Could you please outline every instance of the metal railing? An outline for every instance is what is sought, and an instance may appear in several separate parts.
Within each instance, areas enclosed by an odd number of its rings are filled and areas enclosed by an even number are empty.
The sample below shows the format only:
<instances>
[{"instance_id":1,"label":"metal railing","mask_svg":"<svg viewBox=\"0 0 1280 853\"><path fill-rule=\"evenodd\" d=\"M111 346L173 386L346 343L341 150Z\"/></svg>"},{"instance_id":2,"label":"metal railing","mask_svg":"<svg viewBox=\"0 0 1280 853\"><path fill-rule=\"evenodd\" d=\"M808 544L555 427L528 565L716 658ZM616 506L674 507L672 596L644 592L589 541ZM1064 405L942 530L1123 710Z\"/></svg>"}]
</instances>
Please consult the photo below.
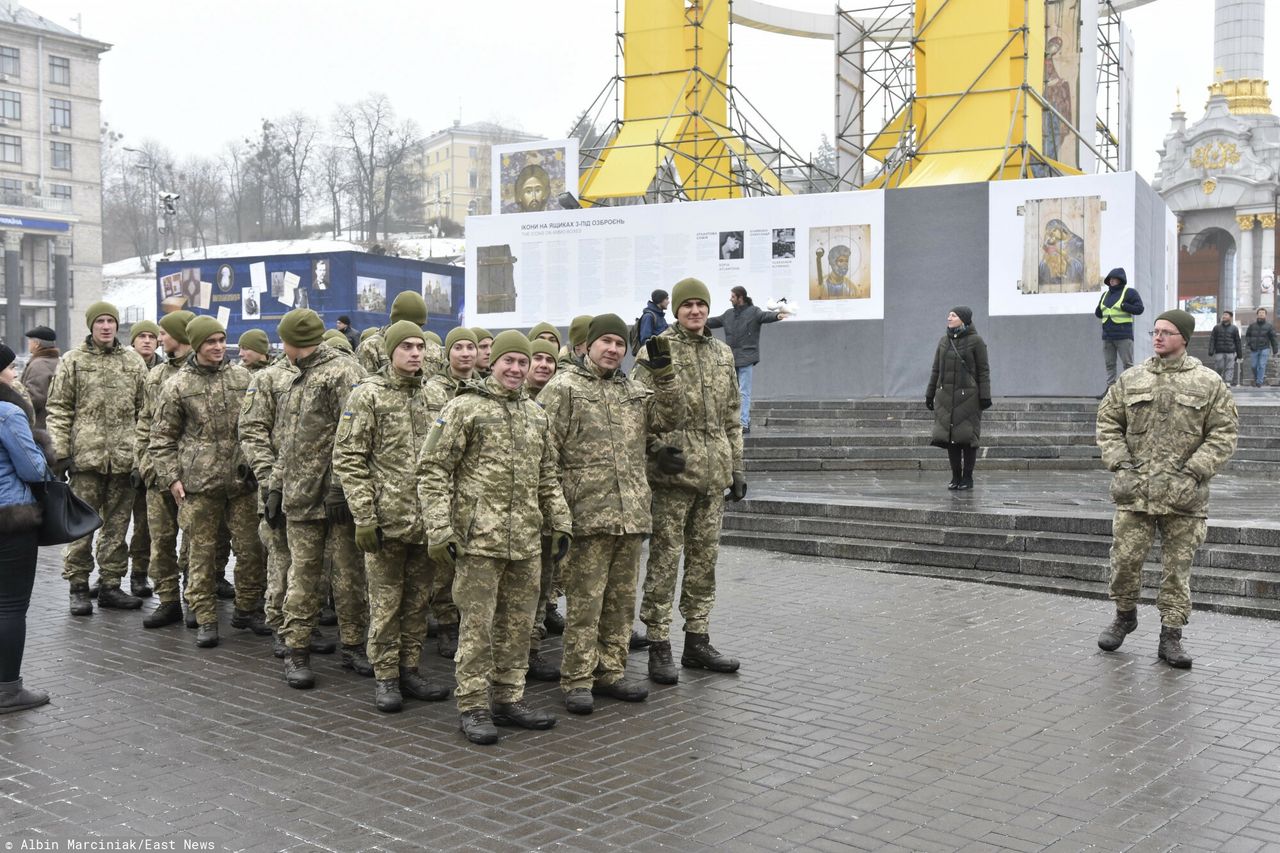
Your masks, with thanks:
<instances>
[{"instance_id":1,"label":"metal railing","mask_svg":"<svg viewBox=\"0 0 1280 853\"><path fill-rule=\"evenodd\" d=\"M0 192L0 206L30 209L56 213L72 213L72 203L71 199L48 197L16 192Z\"/></svg>"}]
</instances>

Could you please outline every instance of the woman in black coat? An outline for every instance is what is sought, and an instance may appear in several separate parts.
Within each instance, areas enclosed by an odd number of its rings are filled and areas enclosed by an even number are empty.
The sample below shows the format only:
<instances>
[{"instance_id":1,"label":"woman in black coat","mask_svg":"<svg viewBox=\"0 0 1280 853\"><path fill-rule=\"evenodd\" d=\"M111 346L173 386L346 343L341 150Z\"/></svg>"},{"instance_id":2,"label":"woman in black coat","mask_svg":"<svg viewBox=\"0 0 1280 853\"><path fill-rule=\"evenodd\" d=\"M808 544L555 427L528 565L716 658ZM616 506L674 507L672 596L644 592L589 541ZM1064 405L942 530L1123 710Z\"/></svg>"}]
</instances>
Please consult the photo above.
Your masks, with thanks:
<instances>
[{"instance_id":1,"label":"woman in black coat","mask_svg":"<svg viewBox=\"0 0 1280 853\"><path fill-rule=\"evenodd\" d=\"M953 476L948 488L954 490L964 490L973 488L973 473L980 430L981 412L992 406L987 346L972 326L972 310L965 306L957 306L948 314L946 331L936 349L929 383L926 393L926 407L935 413L931 443L948 451Z\"/></svg>"}]
</instances>

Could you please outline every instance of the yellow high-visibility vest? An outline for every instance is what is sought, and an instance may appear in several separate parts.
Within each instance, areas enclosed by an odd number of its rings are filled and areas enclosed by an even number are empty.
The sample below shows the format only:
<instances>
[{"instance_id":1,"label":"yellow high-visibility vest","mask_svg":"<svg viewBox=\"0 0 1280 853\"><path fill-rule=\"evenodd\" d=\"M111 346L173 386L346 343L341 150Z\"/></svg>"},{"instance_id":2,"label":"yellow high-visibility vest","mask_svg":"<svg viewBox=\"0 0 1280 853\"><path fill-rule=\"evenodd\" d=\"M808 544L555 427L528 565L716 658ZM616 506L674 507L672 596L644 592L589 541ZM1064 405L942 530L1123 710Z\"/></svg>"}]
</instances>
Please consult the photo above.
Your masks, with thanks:
<instances>
[{"instance_id":1,"label":"yellow high-visibility vest","mask_svg":"<svg viewBox=\"0 0 1280 853\"><path fill-rule=\"evenodd\" d=\"M1100 322L1105 323L1109 321L1116 324L1130 324L1134 322L1133 316L1120 308L1124 301L1125 296L1130 287L1127 283L1122 289L1119 297L1113 306L1108 306L1103 303L1109 293L1109 289L1100 296L1099 304L1102 314Z\"/></svg>"}]
</instances>

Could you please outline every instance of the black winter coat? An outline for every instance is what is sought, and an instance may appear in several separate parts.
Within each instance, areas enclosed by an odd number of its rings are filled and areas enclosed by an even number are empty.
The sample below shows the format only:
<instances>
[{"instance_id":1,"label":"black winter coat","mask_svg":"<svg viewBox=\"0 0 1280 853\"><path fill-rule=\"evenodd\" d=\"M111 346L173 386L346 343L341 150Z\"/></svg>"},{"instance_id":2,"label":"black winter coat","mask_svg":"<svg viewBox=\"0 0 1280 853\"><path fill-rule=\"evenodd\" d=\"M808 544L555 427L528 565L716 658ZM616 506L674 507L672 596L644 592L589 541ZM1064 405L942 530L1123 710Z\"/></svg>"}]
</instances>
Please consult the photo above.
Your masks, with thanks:
<instances>
[{"instance_id":1,"label":"black winter coat","mask_svg":"<svg viewBox=\"0 0 1280 853\"><path fill-rule=\"evenodd\" d=\"M971 327L965 326L942 337L936 350L926 397L934 406L935 421L932 432L932 445L944 448L952 444L977 446L980 433L981 402L991 400L988 356L985 342Z\"/></svg>"}]
</instances>

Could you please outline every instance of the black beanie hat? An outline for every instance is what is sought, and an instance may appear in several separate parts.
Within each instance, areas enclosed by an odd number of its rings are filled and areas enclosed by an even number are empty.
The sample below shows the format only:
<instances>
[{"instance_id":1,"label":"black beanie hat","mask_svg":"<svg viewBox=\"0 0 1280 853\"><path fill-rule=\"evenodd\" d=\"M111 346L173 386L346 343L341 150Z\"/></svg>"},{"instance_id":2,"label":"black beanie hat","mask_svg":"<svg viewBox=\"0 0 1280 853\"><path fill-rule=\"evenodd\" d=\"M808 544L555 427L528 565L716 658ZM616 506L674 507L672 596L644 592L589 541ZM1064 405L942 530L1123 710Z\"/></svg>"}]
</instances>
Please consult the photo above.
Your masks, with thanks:
<instances>
[{"instance_id":1,"label":"black beanie hat","mask_svg":"<svg viewBox=\"0 0 1280 853\"><path fill-rule=\"evenodd\" d=\"M13 350L6 345L0 343L0 371L2 371L10 366L15 361L16 356Z\"/></svg>"},{"instance_id":2,"label":"black beanie hat","mask_svg":"<svg viewBox=\"0 0 1280 853\"><path fill-rule=\"evenodd\" d=\"M971 308L967 306L957 306L952 309L952 312L956 314L966 326L971 326L973 321L973 312Z\"/></svg>"}]
</instances>

